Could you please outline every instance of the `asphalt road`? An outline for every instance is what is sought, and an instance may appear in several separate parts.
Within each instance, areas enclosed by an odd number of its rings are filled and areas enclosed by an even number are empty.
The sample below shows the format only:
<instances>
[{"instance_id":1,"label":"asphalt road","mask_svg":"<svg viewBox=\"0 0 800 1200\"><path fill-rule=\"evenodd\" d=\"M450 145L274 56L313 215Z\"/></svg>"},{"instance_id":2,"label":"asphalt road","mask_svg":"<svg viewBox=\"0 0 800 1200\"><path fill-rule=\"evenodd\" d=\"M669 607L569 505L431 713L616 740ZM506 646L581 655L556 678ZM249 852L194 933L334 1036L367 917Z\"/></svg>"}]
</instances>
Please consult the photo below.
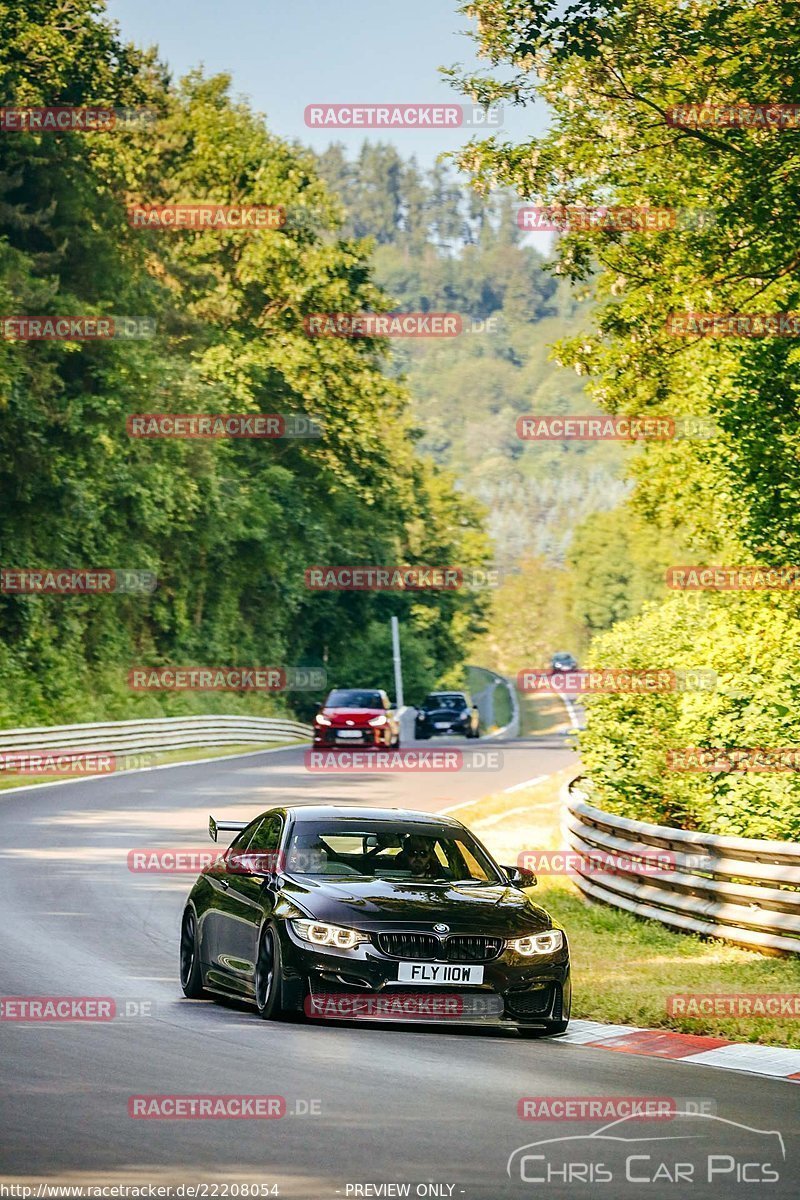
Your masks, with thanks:
<instances>
[{"instance_id":1,"label":"asphalt road","mask_svg":"<svg viewBox=\"0 0 800 1200\"><path fill-rule=\"evenodd\" d=\"M262 1022L245 1007L184 1000L177 979L178 923L191 877L130 873L126 855L132 847L207 846L207 814L244 819L279 801L377 803L438 810L567 766L573 757L560 736L489 744L505 755L501 770L445 775L317 775L306 772L298 749L0 795L0 993L4 996L113 996L122 1015L113 1021L78 1024L0 1021L0 1181L67 1183L209 1183L208 1195L237 1195L230 1184L277 1184L281 1196L318 1200L342 1196L438 1195L480 1200L536 1195L580 1197L597 1188L608 1197L796 1197L800 1192L800 1088L786 1082L579 1047L555 1039L524 1041L511 1034L450 1029ZM715 1107L718 1120L688 1120L690 1140L654 1141L680 1132L673 1122L637 1122L614 1132L635 1142L637 1182L626 1182L620 1143L574 1142L532 1151L521 1170L531 1181L549 1169L551 1183L522 1182L518 1159L507 1175L508 1155L529 1142L591 1134L602 1121L534 1123L518 1119L517 1104L522 1096L694 1097ZM289 1113L279 1120L133 1120L128 1115L128 1097L143 1094L284 1095ZM717 1154L715 1183L704 1186L708 1152ZM605 1183L596 1164L613 1160L613 1181ZM692 1166L692 1173L672 1181L676 1159ZM775 1135L742 1131L738 1126L782 1134L786 1160ZM778 1182L755 1182L775 1169Z\"/></svg>"}]
</instances>

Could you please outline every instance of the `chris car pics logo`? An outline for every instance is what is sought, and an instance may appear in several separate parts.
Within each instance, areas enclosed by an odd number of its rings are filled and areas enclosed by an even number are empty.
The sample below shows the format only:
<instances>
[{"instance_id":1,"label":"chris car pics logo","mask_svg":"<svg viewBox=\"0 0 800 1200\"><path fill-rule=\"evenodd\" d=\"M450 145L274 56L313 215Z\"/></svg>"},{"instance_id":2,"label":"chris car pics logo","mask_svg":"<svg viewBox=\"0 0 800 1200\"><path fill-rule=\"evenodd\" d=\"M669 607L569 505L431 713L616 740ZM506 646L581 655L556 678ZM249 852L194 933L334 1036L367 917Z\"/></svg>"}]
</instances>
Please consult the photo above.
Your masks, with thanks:
<instances>
[{"instance_id":1,"label":"chris car pics logo","mask_svg":"<svg viewBox=\"0 0 800 1200\"><path fill-rule=\"evenodd\" d=\"M532 1188L594 1184L617 1186L604 1194L639 1198L642 1189L660 1183L659 1196L675 1194L676 1200L684 1200L685 1195L708 1195L709 1186L725 1189L727 1195L751 1200L754 1186L774 1184L786 1177L786 1147L780 1130L757 1129L704 1112L688 1111L672 1113L667 1127L644 1131L637 1114L621 1118L584 1135L543 1138L514 1149L507 1161L507 1175Z\"/></svg>"}]
</instances>

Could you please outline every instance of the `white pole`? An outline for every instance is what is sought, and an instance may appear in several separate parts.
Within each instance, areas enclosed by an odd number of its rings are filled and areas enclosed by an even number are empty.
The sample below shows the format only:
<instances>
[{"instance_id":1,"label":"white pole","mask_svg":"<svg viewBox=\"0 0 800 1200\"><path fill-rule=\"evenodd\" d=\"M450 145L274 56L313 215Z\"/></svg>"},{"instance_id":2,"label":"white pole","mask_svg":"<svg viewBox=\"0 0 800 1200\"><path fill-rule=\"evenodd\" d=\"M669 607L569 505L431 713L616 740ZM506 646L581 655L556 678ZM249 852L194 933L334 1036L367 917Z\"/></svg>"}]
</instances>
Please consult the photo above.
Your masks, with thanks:
<instances>
[{"instance_id":1,"label":"white pole","mask_svg":"<svg viewBox=\"0 0 800 1200\"><path fill-rule=\"evenodd\" d=\"M393 659L395 680L396 704L396 709L401 709L404 705L403 690L402 667L399 636L399 624L397 616L392 616L391 620Z\"/></svg>"}]
</instances>

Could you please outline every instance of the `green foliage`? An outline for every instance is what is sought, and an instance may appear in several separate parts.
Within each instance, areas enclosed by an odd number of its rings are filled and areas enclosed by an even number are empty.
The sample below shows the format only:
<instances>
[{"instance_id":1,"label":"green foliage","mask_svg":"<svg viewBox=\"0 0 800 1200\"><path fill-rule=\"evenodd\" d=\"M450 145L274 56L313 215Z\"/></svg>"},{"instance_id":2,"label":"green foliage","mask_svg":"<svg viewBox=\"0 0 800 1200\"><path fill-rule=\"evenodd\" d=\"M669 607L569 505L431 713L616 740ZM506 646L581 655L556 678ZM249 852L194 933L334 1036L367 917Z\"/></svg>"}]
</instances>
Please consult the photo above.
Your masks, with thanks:
<instances>
[{"instance_id":1,"label":"green foliage","mask_svg":"<svg viewBox=\"0 0 800 1200\"><path fill-rule=\"evenodd\" d=\"M362 637L372 638L374 682L387 687L392 669L378 632L394 612L401 617L421 680L454 667L482 623L483 599L467 592L381 595L309 593L303 570L312 564L403 563L478 565L487 554L478 518L446 477L416 455L406 389L388 373L385 348L375 341L307 337L302 318L313 311L387 309L390 301L372 281L365 248L340 233L338 206L317 173L314 157L268 133L261 117L230 97L228 79L194 73L174 87L155 59L121 43L93 0L75 0L67 29L51 4L0 4L4 35L0 58L4 104L148 105L161 115L155 128L139 131L7 134L0 143L0 300L4 314L141 314L156 318L157 336L140 342L0 342L0 560L7 567L136 567L154 571L160 582L153 596L7 597L0 599L1 670L4 724L171 711L275 707L270 699L128 697L123 681L130 664L328 664L330 672L363 670ZM278 441L140 441L126 436L126 415L145 411L309 414L323 425L322 439ZM286 205L286 229L260 232L132 230L126 222L126 205L204 200ZM298 712L318 698L298 697Z\"/></svg>"},{"instance_id":2,"label":"green foliage","mask_svg":"<svg viewBox=\"0 0 800 1200\"><path fill-rule=\"evenodd\" d=\"M796 771L747 771L689 772L670 769L666 752L691 747L722 748L788 748L800 746L800 692L795 665L800 619L795 602L785 597L741 594L694 594L677 594L664 604L647 606L639 618L620 623L594 641L587 665L594 667L616 667L622 664L635 669L712 670L718 676L714 689L638 694L600 694L586 697L588 727L579 737L583 761L591 782L593 803L625 816L727 835L800 840L800 784Z\"/></svg>"},{"instance_id":3,"label":"green foliage","mask_svg":"<svg viewBox=\"0 0 800 1200\"><path fill-rule=\"evenodd\" d=\"M494 595L490 624L486 634L477 639L473 647L473 657L510 677L522 669L545 670L553 652L561 648L580 653L583 648L583 629L574 616L576 601L571 573L542 559L526 559L504 577Z\"/></svg>"},{"instance_id":4,"label":"green foliage","mask_svg":"<svg viewBox=\"0 0 800 1200\"><path fill-rule=\"evenodd\" d=\"M403 310L458 311L476 331L453 338L394 345L394 371L406 377L413 399L412 413L420 429L420 449L454 473L464 489L485 505L496 561L508 567L531 555L562 563L575 525L591 513L615 506L627 491L618 478L625 457L619 445L566 442L523 444L515 433L516 418L526 414L584 414L595 410L578 375L554 363L551 344L586 327L588 311L572 289L552 276L551 263L525 241L516 220L516 202L512 192L499 190L484 196L464 187L441 164L425 174L390 145L365 143L353 161L348 161L341 145L334 145L318 158L321 173L344 200L346 232L373 239L375 278Z\"/></svg>"},{"instance_id":5,"label":"green foliage","mask_svg":"<svg viewBox=\"0 0 800 1200\"><path fill-rule=\"evenodd\" d=\"M663 531L643 520L640 514L626 504L607 512L598 512L590 516L576 530L567 554L567 564L572 577L575 617L587 635L591 636L637 614L647 601L654 602L663 599L665 571L671 564L683 563L687 555L674 531Z\"/></svg>"},{"instance_id":6,"label":"green foliage","mask_svg":"<svg viewBox=\"0 0 800 1200\"><path fill-rule=\"evenodd\" d=\"M611 666L664 667L718 665L723 683L718 693L659 697L601 696L591 700L583 753L600 801L620 811L728 833L798 836L796 787L792 775L667 776L664 750L679 745L772 746L798 743L792 719L793 667L785 648L795 643L800 607L791 595L773 599L755 594L706 598L693 610L684 599L668 599L621 624L653 591L654 570L681 544L683 562L787 564L800 557L800 431L796 341L789 337L735 338L676 337L670 330L671 313L795 313L800 305L797 175L800 158L796 130L740 127L683 128L669 123L668 109L684 105L799 104L800 80L796 67L796 5L786 0L768 5L712 0L676 5L670 0L595 0L565 7L548 1L476 0L467 7L478 23L477 37L493 77L451 74L474 100L522 103L545 99L554 117L546 134L517 147L494 138L472 143L455 157L481 192L511 187L520 198L546 205L662 208L675 214L675 227L658 232L590 227L568 231L558 239L559 273L572 280L593 282L595 331L563 340L558 357L588 379L595 402L611 413L703 416L716 425L717 436L648 443L630 462L635 488L626 517L594 517L569 552L583 588L580 605L591 629L606 629L593 652L593 661ZM512 71L495 79L499 65Z\"/></svg>"}]
</instances>

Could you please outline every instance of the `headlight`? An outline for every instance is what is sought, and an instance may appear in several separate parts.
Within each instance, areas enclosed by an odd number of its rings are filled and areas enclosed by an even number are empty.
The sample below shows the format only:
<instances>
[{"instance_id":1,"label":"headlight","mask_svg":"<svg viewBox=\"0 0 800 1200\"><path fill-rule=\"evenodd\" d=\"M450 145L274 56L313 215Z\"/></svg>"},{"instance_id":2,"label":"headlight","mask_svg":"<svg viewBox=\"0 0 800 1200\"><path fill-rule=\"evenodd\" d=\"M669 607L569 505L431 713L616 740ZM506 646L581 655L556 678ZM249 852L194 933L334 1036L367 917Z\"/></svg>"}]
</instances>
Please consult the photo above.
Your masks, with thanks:
<instances>
[{"instance_id":1,"label":"headlight","mask_svg":"<svg viewBox=\"0 0 800 1200\"><path fill-rule=\"evenodd\" d=\"M319 725L325 726L329 726L332 724L331 720L322 714L318 714L315 718L315 723Z\"/></svg>"},{"instance_id":2,"label":"headlight","mask_svg":"<svg viewBox=\"0 0 800 1200\"><path fill-rule=\"evenodd\" d=\"M531 935L513 940L508 943L509 948L524 956L553 953L562 948L564 940L561 930L552 930L538 935Z\"/></svg>"},{"instance_id":3,"label":"headlight","mask_svg":"<svg viewBox=\"0 0 800 1200\"><path fill-rule=\"evenodd\" d=\"M368 941L368 936L356 930L308 920L294 920L290 922L293 930L300 938L310 943L321 946L331 946L344 949L350 949L363 942Z\"/></svg>"},{"instance_id":4,"label":"headlight","mask_svg":"<svg viewBox=\"0 0 800 1200\"><path fill-rule=\"evenodd\" d=\"M387 717L382 714L368 721L369 726L382 726L387 724Z\"/></svg>"}]
</instances>

